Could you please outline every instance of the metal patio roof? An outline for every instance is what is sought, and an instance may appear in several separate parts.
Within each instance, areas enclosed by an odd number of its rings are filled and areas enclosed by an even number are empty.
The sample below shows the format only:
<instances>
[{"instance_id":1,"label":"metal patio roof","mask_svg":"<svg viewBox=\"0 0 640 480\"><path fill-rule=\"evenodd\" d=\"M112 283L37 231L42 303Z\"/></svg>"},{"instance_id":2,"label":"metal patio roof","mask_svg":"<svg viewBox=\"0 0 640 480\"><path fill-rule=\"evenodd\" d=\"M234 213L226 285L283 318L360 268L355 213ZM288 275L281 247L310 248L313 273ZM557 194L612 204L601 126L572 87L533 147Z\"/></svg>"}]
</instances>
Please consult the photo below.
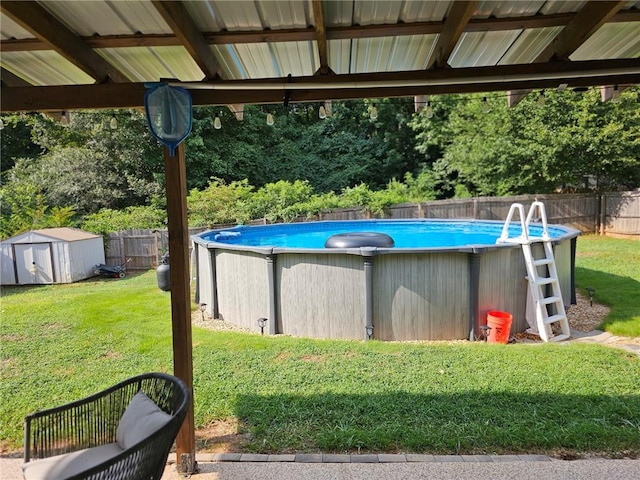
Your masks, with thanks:
<instances>
[{"instance_id":1,"label":"metal patio roof","mask_svg":"<svg viewBox=\"0 0 640 480\"><path fill-rule=\"evenodd\" d=\"M194 104L266 103L392 96L555 87L563 83L572 86L640 84L640 1L513 1L327 0L297 0L121 1L84 0L4 1L0 3L0 59L2 83L2 111L47 110L141 106L144 83L173 78L194 91Z\"/></svg>"}]
</instances>

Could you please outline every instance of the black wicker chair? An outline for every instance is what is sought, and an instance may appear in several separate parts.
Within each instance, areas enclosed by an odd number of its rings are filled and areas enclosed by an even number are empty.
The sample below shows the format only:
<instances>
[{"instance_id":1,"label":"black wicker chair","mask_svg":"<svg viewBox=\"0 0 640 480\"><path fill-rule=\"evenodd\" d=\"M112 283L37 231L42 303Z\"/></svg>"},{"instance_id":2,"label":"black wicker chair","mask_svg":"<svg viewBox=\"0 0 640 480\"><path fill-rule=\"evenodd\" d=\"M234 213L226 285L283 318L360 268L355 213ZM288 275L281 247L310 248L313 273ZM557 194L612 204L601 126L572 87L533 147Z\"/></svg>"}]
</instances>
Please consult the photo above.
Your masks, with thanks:
<instances>
[{"instance_id":1,"label":"black wicker chair","mask_svg":"<svg viewBox=\"0 0 640 480\"><path fill-rule=\"evenodd\" d=\"M186 415L190 402L190 392L184 382L173 376L161 373L148 373L131 378L97 394L69 404L30 415L25 418L24 474L26 479L35 478L42 479L49 478L75 480L79 479L140 480L161 479L170 450ZM127 448L116 450L118 444L116 432L124 412L140 390L163 411L170 415L170 420L163 412L158 412L166 422L155 431ZM86 456L105 448L110 449L110 458L97 464L94 459L93 464L86 470L78 471L78 455ZM50 464L60 461L65 462L76 462L74 468L55 470L43 473L45 462ZM71 476L64 473L71 471Z\"/></svg>"}]
</instances>

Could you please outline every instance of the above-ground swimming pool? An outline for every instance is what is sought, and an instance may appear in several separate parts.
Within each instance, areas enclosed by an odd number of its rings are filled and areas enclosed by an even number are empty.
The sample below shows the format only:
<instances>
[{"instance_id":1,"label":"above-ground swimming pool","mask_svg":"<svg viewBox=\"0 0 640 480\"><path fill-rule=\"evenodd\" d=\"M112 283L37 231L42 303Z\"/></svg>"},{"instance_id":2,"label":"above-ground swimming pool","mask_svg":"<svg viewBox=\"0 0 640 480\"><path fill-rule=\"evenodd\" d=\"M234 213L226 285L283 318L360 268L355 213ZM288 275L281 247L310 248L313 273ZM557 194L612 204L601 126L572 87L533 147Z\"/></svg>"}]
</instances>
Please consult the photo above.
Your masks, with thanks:
<instances>
[{"instance_id":1,"label":"above-ground swimming pool","mask_svg":"<svg viewBox=\"0 0 640 480\"><path fill-rule=\"evenodd\" d=\"M204 304L212 316L258 332L262 322L265 333L321 338L401 340L436 340L471 339L480 335L479 326L486 323L486 313L491 310L507 311L513 315L512 332L525 330L528 326L525 317L528 287L524 259L520 245L496 244L504 222L463 220L425 220L377 220L314 222L237 227L210 231L191 237L195 245L196 265L196 302ZM549 226L549 233L553 240L558 274L565 305L573 304L574 288L573 278L576 230L561 226ZM370 239L379 235L391 237L393 247L369 247ZM339 245L353 241L354 245L325 249L325 243L335 235ZM529 235L541 236L542 226L532 224ZM510 236L520 235L520 225L511 224Z\"/></svg>"}]
</instances>

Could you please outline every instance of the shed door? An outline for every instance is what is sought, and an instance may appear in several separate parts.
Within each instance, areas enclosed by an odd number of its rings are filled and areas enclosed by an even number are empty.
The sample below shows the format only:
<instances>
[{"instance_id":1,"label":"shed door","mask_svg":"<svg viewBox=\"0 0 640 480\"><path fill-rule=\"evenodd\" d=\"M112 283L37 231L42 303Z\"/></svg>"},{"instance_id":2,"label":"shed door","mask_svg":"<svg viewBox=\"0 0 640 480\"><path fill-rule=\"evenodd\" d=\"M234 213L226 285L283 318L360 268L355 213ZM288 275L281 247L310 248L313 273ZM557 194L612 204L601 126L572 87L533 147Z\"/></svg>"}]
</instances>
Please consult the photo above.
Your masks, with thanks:
<instances>
[{"instance_id":1,"label":"shed door","mask_svg":"<svg viewBox=\"0 0 640 480\"><path fill-rule=\"evenodd\" d=\"M14 247L17 272L17 284L49 284L54 282L52 263L51 243L42 243L40 244L15 244Z\"/></svg>"}]
</instances>

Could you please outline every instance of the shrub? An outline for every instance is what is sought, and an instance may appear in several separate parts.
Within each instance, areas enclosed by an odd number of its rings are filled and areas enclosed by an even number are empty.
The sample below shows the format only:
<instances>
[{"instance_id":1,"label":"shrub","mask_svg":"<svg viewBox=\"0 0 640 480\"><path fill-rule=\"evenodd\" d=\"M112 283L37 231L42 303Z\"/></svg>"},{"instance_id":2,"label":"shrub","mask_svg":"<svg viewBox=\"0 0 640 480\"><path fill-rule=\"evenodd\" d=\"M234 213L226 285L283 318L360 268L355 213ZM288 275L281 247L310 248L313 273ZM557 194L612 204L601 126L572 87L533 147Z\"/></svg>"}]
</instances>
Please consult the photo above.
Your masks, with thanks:
<instances>
[{"instance_id":1,"label":"shrub","mask_svg":"<svg viewBox=\"0 0 640 480\"><path fill-rule=\"evenodd\" d=\"M160 209L150 206L139 206L137 207L128 207L123 210L102 209L98 213L92 214L86 216L82 225L83 229L96 234L102 235L106 238L110 232L113 232L130 229L148 229L163 228L166 224L166 212Z\"/></svg>"},{"instance_id":2,"label":"shrub","mask_svg":"<svg viewBox=\"0 0 640 480\"><path fill-rule=\"evenodd\" d=\"M252 218L265 218L270 222L275 222L281 220L288 222L305 213L302 206L312 198L313 194L313 188L308 181L304 181L296 180L295 182L281 181L267 184L254 193L248 200L248 206Z\"/></svg>"},{"instance_id":3,"label":"shrub","mask_svg":"<svg viewBox=\"0 0 640 480\"><path fill-rule=\"evenodd\" d=\"M209 227L216 224L233 223L245 223L251 219L249 208L249 200L253 192L254 187L249 184L247 179L226 184L223 180L215 178L210 181L208 188L202 191L195 189L191 190L187 199L189 222L190 226L197 227Z\"/></svg>"}]
</instances>

